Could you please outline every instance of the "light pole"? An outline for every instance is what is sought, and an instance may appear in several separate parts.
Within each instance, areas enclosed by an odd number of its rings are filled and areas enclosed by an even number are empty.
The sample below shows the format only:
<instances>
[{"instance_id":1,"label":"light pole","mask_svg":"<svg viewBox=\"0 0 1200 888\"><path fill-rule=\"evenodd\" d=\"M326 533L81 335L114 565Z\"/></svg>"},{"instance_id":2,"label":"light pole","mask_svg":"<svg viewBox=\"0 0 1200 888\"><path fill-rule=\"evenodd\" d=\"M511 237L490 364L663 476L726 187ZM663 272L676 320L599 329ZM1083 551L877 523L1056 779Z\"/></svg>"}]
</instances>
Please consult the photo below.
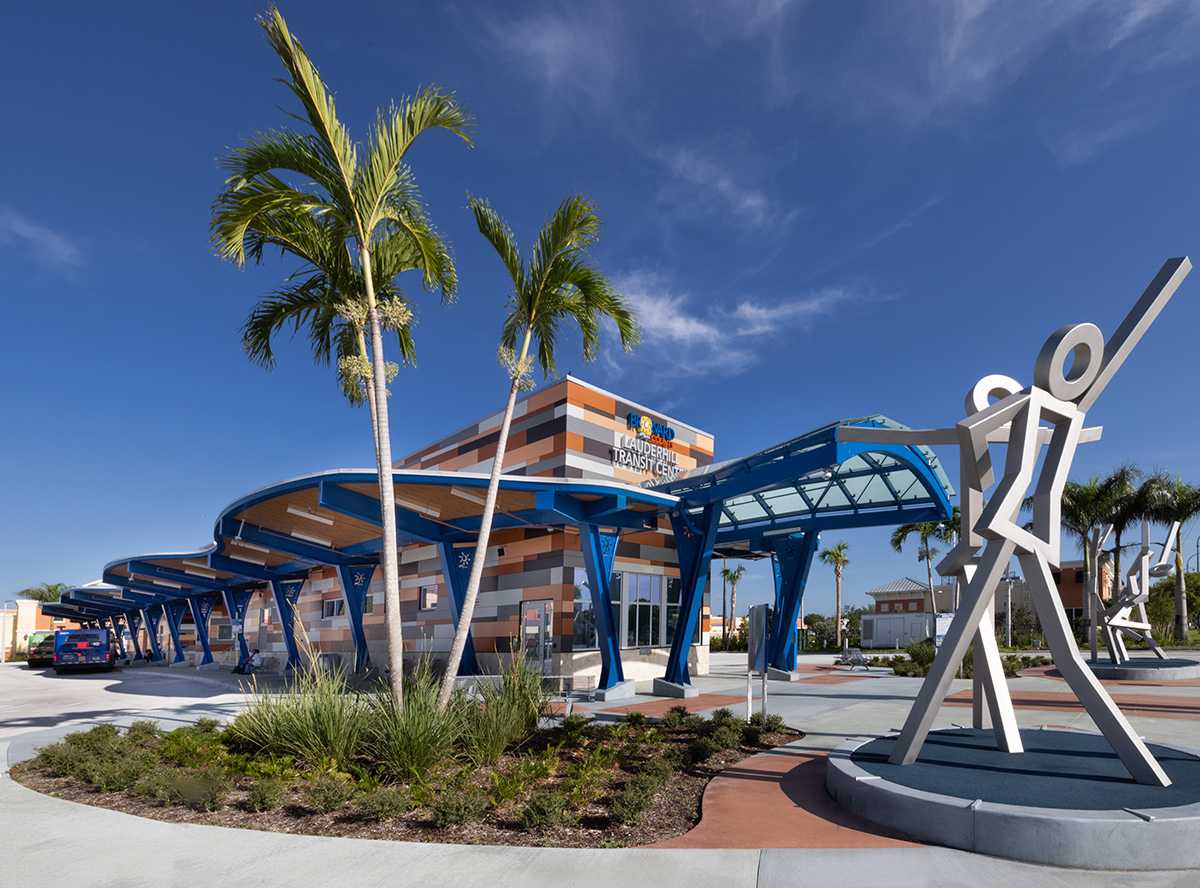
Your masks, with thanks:
<instances>
[{"instance_id":1,"label":"light pole","mask_svg":"<svg viewBox=\"0 0 1200 888\"><path fill-rule=\"evenodd\" d=\"M1020 580L1019 576L1013 574L1009 565L1002 577L1006 585L1006 647L1012 647L1011 636L1011 592L1015 581Z\"/></svg>"}]
</instances>

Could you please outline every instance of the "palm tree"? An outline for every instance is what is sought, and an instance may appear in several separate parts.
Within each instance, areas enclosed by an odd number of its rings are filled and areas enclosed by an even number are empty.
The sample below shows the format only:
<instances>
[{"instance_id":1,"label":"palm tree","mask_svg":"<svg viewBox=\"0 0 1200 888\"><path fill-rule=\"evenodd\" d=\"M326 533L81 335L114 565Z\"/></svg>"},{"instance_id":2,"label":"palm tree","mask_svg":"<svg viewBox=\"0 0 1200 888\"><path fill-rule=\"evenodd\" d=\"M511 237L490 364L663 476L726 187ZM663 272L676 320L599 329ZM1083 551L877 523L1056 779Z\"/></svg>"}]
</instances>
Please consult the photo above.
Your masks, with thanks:
<instances>
[{"instance_id":1,"label":"palm tree","mask_svg":"<svg viewBox=\"0 0 1200 888\"><path fill-rule=\"evenodd\" d=\"M1095 643L1095 614L1098 603L1093 593L1097 593L1102 580L1098 573L1100 565L1099 552L1094 550L1101 544L1101 538L1114 510L1114 491L1119 488L1122 480L1118 475L1104 480L1095 474L1085 483L1066 481L1060 501L1061 505L1060 519L1062 527L1078 540L1083 557L1085 570L1084 619L1091 643ZM1032 508L1032 496L1024 503L1027 508Z\"/></svg>"},{"instance_id":2,"label":"palm tree","mask_svg":"<svg viewBox=\"0 0 1200 888\"><path fill-rule=\"evenodd\" d=\"M53 603L59 601L63 592L67 589L67 585L62 583L43 583L33 587L27 588L16 593L16 597L46 603Z\"/></svg>"},{"instance_id":3,"label":"palm tree","mask_svg":"<svg viewBox=\"0 0 1200 888\"><path fill-rule=\"evenodd\" d=\"M832 565L835 573L836 593L835 638L835 647L840 649L842 644L842 601L841 588L844 568L851 562L848 556L849 543L845 541L841 541L833 547L824 549L819 556L823 562Z\"/></svg>"},{"instance_id":4,"label":"palm tree","mask_svg":"<svg viewBox=\"0 0 1200 888\"><path fill-rule=\"evenodd\" d=\"M729 628L731 624L736 625L736 603L737 585L745 574L746 570L744 566L740 565L735 569L724 567L721 572L723 583L728 583L730 590L730 615L729 620L724 626L724 647L728 649Z\"/></svg>"},{"instance_id":5,"label":"palm tree","mask_svg":"<svg viewBox=\"0 0 1200 888\"><path fill-rule=\"evenodd\" d=\"M727 569L727 558L722 558L722 649L727 648L728 630L728 613L727 609L728 585L728 581L724 574L724 570Z\"/></svg>"},{"instance_id":6,"label":"palm tree","mask_svg":"<svg viewBox=\"0 0 1200 888\"><path fill-rule=\"evenodd\" d=\"M1173 634L1177 640L1186 641L1188 637L1188 623L1186 585L1182 542L1184 525L1200 514L1200 489L1186 483L1177 476L1174 480L1166 480L1160 492L1160 498L1151 508L1151 518L1156 522L1169 525L1179 521L1180 531L1177 537L1175 550L1176 574L1175 578L1176 614Z\"/></svg>"},{"instance_id":7,"label":"palm tree","mask_svg":"<svg viewBox=\"0 0 1200 888\"><path fill-rule=\"evenodd\" d=\"M949 525L944 523L920 522L902 524L895 529L890 539L890 546L898 553L902 552L904 542L911 534L916 534L919 540L918 551L918 562L926 562L928 585L931 603L935 592L932 581L932 559L941 552L932 546L931 539L945 543L949 542L953 533L957 532L957 527L953 522Z\"/></svg>"},{"instance_id":8,"label":"palm tree","mask_svg":"<svg viewBox=\"0 0 1200 888\"><path fill-rule=\"evenodd\" d=\"M438 701L439 709L448 705L463 654L477 596L488 545L509 430L518 392L532 386L533 348L545 379L556 376L555 352L563 324L575 323L583 336L583 360L592 360L598 355L600 321L606 317L614 323L626 352L641 340L636 317L625 298L613 290L607 278L591 264L587 249L600 238L600 221L591 202L579 195L568 195L543 226L528 263L517 245L514 233L485 200L467 196L479 231L496 251L509 274L513 286L508 298L509 313L502 328L499 358L509 374L510 387L488 485L475 554Z\"/></svg>"},{"instance_id":9,"label":"palm tree","mask_svg":"<svg viewBox=\"0 0 1200 888\"><path fill-rule=\"evenodd\" d=\"M1135 487L1134 482L1143 479L1143 473L1134 465L1126 464L1117 468L1104 482L1107 492L1107 502L1109 509L1106 522L1111 525L1114 539L1113 558L1113 595L1117 593L1121 582L1120 559L1122 535L1130 526L1145 519L1149 502L1153 497L1153 484Z\"/></svg>"},{"instance_id":10,"label":"palm tree","mask_svg":"<svg viewBox=\"0 0 1200 888\"><path fill-rule=\"evenodd\" d=\"M399 332L403 359L412 359L412 343L406 327L412 312L393 281L404 270L421 270L425 288L438 287L444 301L453 298L456 281L449 250L426 216L405 156L417 136L430 128L448 129L468 142L469 116L451 96L432 88L378 115L364 148L356 144L338 118L332 96L300 43L292 37L281 14L273 6L259 22L287 71L286 84L299 100L311 133L274 130L249 140L219 163L230 175L212 210L212 239L220 256L242 267L248 255L260 263L265 249L276 248L301 260L303 268L251 315L243 329L243 343L251 359L269 367L274 363L269 337L289 324L295 333L306 323L316 360L328 364L331 348L336 348L342 385L352 400L370 405L379 483L383 537L382 557L385 591L385 619L392 690L397 706L402 705L402 642L395 519L386 384L396 368L384 360L382 332L386 328Z\"/></svg>"}]
</instances>

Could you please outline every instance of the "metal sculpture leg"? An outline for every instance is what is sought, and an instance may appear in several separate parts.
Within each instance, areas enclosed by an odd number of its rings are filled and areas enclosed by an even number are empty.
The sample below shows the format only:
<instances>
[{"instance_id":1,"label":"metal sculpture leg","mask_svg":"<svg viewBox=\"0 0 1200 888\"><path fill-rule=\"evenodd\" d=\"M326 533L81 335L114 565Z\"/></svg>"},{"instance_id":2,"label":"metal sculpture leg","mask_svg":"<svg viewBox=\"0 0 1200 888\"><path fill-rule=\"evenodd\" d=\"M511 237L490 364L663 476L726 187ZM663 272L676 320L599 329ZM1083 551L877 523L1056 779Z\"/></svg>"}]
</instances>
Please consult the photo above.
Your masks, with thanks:
<instances>
[{"instance_id":1,"label":"metal sculpture leg","mask_svg":"<svg viewBox=\"0 0 1200 888\"><path fill-rule=\"evenodd\" d=\"M1018 559L1027 582L1055 664L1090 716L1136 781L1146 785L1170 786L1171 781L1099 682L1092 671L1082 660L1065 615L1057 600L1048 566L1035 554L1021 554Z\"/></svg>"}]
</instances>

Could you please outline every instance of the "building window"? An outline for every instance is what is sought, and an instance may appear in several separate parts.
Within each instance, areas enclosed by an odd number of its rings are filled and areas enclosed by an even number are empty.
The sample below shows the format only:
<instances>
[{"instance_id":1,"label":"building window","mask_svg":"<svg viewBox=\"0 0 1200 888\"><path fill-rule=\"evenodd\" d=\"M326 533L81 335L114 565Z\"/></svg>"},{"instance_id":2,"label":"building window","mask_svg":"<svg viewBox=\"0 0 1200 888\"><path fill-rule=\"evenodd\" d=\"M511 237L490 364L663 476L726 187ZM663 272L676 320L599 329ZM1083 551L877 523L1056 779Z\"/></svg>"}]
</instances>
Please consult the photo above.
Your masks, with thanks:
<instances>
[{"instance_id":1,"label":"building window","mask_svg":"<svg viewBox=\"0 0 1200 888\"><path fill-rule=\"evenodd\" d=\"M585 578L581 583L574 584L574 599L572 645L573 650L597 649L598 645L595 614L591 598L591 593Z\"/></svg>"},{"instance_id":2,"label":"building window","mask_svg":"<svg viewBox=\"0 0 1200 888\"><path fill-rule=\"evenodd\" d=\"M374 613L374 596L369 594L364 597L363 611L364 615Z\"/></svg>"},{"instance_id":3,"label":"building window","mask_svg":"<svg viewBox=\"0 0 1200 888\"><path fill-rule=\"evenodd\" d=\"M217 640L221 641L224 640L232 640L233 635L232 632L232 626L228 624L217 626Z\"/></svg>"},{"instance_id":4,"label":"building window","mask_svg":"<svg viewBox=\"0 0 1200 888\"><path fill-rule=\"evenodd\" d=\"M343 599L336 599L334 600L327 600L322 602L322 618L327 619L344 615L345 609L345 605Z\"/></svg>"},{"instance_id":5,"label":"building window","mask_svg":"<svg viewBox=\"0 0 1200 888\"><path fill-rule=\"evenodd\" d=\"M437 586L420 587L419 598L419 609L422 611L436 610L438 602L438 593Z\"/></svg>"},{"instance_id":6,"label":"building window","mask_svg":"<svg viewBox=\"0 0 1200 888\"><path fill-rule=\"evenodd\" d=\"M880 604L880 613L886 613L890 612L891 608L891 604L888 602L884 602Z\"/></svg>"},{"instance_id":7,"label":"building window","mask_svg":"<svg viewBox=\"0 0 1200 888\"><path fill-rule=\"evenodd\" d=\"M1083 570L1075 570L1075 582L1082 585L1085 581L1085 574Z\"/></svg>"},{"instance_id":8,"label":"building window","mask_svg":"<svg viewBox=\"0 0 1200 888\"><path fill-rule=\"evenodd\" d=\"M668 646L672 644L681 616L682 588L681 579L652 575L616 572L612 575L610 590L612 617L619 644L622 648ZM582 571L575 573L581 580L574 584L573 650L595 649L598 645L598 634L590 590ZM698 644L701 634L701 620L698 615L691 643Z\"/></svg>"},{"instance_id":9,"label":"building window","mask_svg":"<svg viewBox=\"0 0 1200 888\"><path fill-rule=\"evenodd\" d=\"M911 612L917 610L917 602L908 602L907 606L907 610Z\"/></svg>"}]
</instances>

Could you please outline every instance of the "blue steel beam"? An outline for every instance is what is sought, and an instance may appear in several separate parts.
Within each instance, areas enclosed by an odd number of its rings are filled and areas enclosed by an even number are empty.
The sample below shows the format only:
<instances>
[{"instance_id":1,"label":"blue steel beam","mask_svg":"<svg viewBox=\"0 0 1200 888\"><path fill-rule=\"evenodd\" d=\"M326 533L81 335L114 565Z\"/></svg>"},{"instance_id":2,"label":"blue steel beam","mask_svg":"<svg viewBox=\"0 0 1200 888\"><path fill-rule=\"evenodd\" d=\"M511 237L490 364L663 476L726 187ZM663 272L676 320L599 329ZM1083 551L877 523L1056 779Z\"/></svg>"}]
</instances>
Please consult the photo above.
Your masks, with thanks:
<instances>
[{"instance_id":1,"label":"blue steel beam","mask_svg":"<svg viewBox=\"0 0 1200 888\"><path fill-rule=\"evenodd\" d=\"M186 661L182 651L182 645L180 637L180 631L183 615L188 603L184 600L168 602L162 606L167 618L168 630L172 640L174 655L173 663L178 663Z\"/></svg>"},{"instance_id":2,"label":"blue steel beam","mask_svg":"<svg viewBox=\"0 0 1200 888\"><path fill-rule=\"evenodd\" d=\"M236 663L243 663L249 656L249 651L245 640L244 625L245 616L248 605L254 593L254 589L230 589L222 593L225 606L235 633L239 656Z\"/></svg>"},{"instance_id":3,"label":"blue steel beam","mask_svg":"<svg viewBox=\"0 0 1200 888\"><path fill-rule=\"evenodd\" d=\"M219 529L220 535L240 539L276 551L285 553L318 565L335 565L348 563L349 558L337 549L308 542L301 539L234 519L224 519Z\"/></svg>"},{"instance_id":4,"label":"blue steel beam","mask_svg":"<svg viewBox=\"0 0 1200 888\"><path fill-rule=\"evenodd\" d=\"M687 660L708 578L719 515L717 505L709 503L694 518L682 511L670 514L678 552L681 576L681 602L679 618L666 669L665 681L681 685L691 684Z\"/></svg>"},{"instance_id":5,"label":"blue steel beam","mask_svg":"<svg viewBox=\"0 0 1200 888\"><path fill-rule=\"evenodd\" d=\"M372 564L347 566L340 565L336 568L355 649L355 672L363 671L369 667L369 654L363 622L365 599L376 565Z\"/></svg>"},{"instance_id":6,"label":"blue steel beam","mask_svg":"<svg viewBox=\"0 0 1200 888\"><path fill-rule=\"evenodd\" d=\"M158 662L164 659L158 637L160 622L165 612L165 605L159 604L143 608L142 612L145 622L152 655L152 662Z\"/></svg>"},{"instance_id":7,"label":"blue steel beam","mask_svg":"<svg viewBox=\"0 0 1200 888\"><path fill-rule=\"evenodd\" d=\"M127 570L129 574L155 579L160 579L186 586L214 591L220 591L228 587L231 583L218 579L212 579L138 560L132 560L127 563Z\"/></svg>"},{"instance_id":8,"label":"blue steel beam","mask_svg":"<svg viewBox=\"0 0 1200 888\"><path fill-rule=\"evenodd\" d=\"M215 594L202 594L189 597L188 602L190 606L196 630L197 639L202 649L202 657L200 665L206 665L214 662L211 649L208 630L211 614L217 600Z\"/></svg>"},{"instance_id":9,"label":"blue steel beam","mask_svg":"<svg viewBox=\"0 0 1200 888\"><path fill-rule=\"evenodd\" d=\"M335 483L322 481L319 486L319 506L356 519L375 526L382 526L381 504L378 499L342 487ZM403 507L395 507L397 535L414 542L427 542L436 543L445 539L446 527Z\"/></svg>"},{"instance_id":10,"label":"blue steel beam","mask_svg":"<svg viewBox=\"0 0 1200 888\"><path fill-rule=\"evenodd\" d=\"M460 620L475 549L469 547L455 548L449 542L440 542L438 546L439 557L447 590L453 625L457 628ZM473 631L469 628L459 670L460 675L478 675L478 665L473 638Z\"/></svg>"},{"instance_id":11,"label":"blue steel beam","mask_svg":"<svg viewBox=\"0 0 1200 888\"><path fill-rule=\"evenodd\" d=\"M142 613L138 610L127 611L125 616L129 629L136 660L143 660L143 653L138 638L142 621Z\"/></svg>"},{"instance_id":12,"label":"blue steel beam","mask_svg":"<svg viewBox=\"0 0 1200 888\"><path fill-rule=\"evenodd\" d=\"M770 629L768 648L768 665L787 671L795 670L795 628L798 612L804 593L811 564L819 542L819 532L809 531L800 539L784 537L775 539L776 558L779 568L779 584L775 618Z\"/></svg>"},{"instance_id":13,"label":"blue steel beam","mask_svg":"<svg viewBox=\"0 0 1200 888\"><path fill-rule=\"evenodd\" d=\"M294 623L298 618L296 604L305 581L301 579L292 580L272 580L271 585L280 614L280 621L288 656L285 670L292 670L302 665L294 631Z\"/></svg>"},{"instance_id":14,"label":"blue steel beam","mask_svg":"<svg viewBox=\"0 0 1200 888\"><path fill-rule=\"evenodd\" d=\"M741 542L751 542L751 549L760 548L764 539L802 533L812 530L821 531L898 525L903 523L934 522L948 520L948 516L936 503L900 509L888 507L882 509L845 514L830 514L813 517L797 516L783 521L755 523L721 530L717 533L716 545L723 546Z\"/></svg>"},{"instance_id":15,"label":"blue steel beam","mask_svg":"<svg viewBox=\"0 0 1200 888\"><path fill-rule=\"evenodd\" d=\"M214 569L235 574L244 579L270 582L269 581L281 578L281 573L275 569L226 555L209 554L208 559L209 566Z\"/></svg>"},{"instance_id":16,"label":"blue steel beam","mask_svg":"<svg viewBox=\"0 0 1200 888\"><path fill-rule=\"evenodd\" d=\"M602 667L598 687L602 689L608 689L625 680L617 628L614 624L611 596L611 579L620 533L603 533L596 524L580 523L579 528L597 637L597 642L602 658Z\"/></svg>"}]
</instances>

